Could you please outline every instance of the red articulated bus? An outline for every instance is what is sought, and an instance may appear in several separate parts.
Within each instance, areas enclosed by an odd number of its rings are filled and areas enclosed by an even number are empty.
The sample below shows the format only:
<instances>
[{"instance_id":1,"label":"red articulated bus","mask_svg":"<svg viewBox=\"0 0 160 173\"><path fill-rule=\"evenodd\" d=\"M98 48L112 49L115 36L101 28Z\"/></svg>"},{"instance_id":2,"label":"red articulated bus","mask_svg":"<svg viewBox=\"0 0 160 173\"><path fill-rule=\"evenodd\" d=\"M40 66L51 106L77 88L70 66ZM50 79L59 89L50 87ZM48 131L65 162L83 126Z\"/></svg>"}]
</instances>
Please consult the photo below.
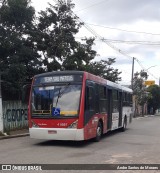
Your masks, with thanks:
<instances>
[{"instance_id":1,"label":"red articulated bus","mask_svg":"<svg viewBox=\"0 0 160 173\"><path fill-rule=\"evenodd\" d=\"M29 118L29 129L31 138L51 140L73 140L77 141L86 140L93 138L98 142L103 134L116 129L120 128L124 131L129 123L131 122L132 116L132 90L126 87L121 86L115 83L94 75L87 72L79 71L59 71L55 72L52 72L40 74L35 76L33 80L31 89L28 114Z\"/></svg>"}]
</instances>

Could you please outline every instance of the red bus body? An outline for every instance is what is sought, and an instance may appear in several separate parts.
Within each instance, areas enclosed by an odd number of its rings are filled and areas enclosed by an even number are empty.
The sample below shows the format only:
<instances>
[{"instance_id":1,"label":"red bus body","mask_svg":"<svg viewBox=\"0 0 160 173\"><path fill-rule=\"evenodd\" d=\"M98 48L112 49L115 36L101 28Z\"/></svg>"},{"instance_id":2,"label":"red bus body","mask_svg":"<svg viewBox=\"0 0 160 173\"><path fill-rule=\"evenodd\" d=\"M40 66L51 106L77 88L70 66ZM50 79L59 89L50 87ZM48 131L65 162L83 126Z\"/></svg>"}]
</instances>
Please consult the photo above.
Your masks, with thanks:
<instances>
[{"instance_id":1,"label":"red bus body","mask_svg":"<svg viewBox=\"0 0 160 173\"><path fill-rule=\"evenodd\" d=\"M87 72L65 71L63 72L55 72L47 73L40 75L34 77L31 90L29 104L29 109L28 113L29 125L30 137L32 138L50 140L73 140L78 141L91 139L96 137L97 133L97 127L99 122L102 126L102 134L106 133L111 130L119 128L123 128L124 118L128 119L127 120L127 124L131 121L132 111L131 106L127 105L127 106L123 105L123 100L121 104L117 102L119 111L116 115L113 110L113 100L111 105L111 98L110 98L112 94L106 96L107 104L110 102L110 106L106 106L107 111L102 113L97 111L87 111L86 105L87 103L86 99L87 85L87 80L92 84L93 82L93 91L94 97L95 101L94 102L95 106L99 107L100 102L95 98L99 96L94 89L95 85L103 87L109 93L114 89L123 96L123 92L131 94L133 92L128 88L126 88L97 76L91 74ZM32 95L35 84L35 79L38 78L49 76L59 75L63 77L67 75L73 75L75 74L82 75L81 88L78 116L77 117L53 118L45 118L43 115L43 118L39 117L32 117ZM65 83L65 81L61 82L57 81L60 83ZM117 125L113 126L115 121ZM38 111L38 116L41 116L39 112ZM105 103L103 100L103 98L101 103ZM110 107L110 111L109 113L108 108ZM38 82L36 85L39 85ZM108 117L111 116L111 118Z\"/></svg>"}]
</instances>

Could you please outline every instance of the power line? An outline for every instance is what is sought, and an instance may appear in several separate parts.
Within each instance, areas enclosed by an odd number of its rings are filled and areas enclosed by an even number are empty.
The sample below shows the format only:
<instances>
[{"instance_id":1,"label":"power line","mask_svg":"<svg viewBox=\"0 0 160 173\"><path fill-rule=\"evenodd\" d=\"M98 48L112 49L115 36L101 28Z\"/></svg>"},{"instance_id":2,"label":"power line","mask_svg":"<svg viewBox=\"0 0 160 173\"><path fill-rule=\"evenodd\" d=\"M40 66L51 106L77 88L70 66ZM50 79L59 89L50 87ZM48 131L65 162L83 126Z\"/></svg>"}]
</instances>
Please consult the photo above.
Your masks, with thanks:
<instances>
[{"instance_id":1,"label":"power line","mask_svg":"<svg viewBox=\"0 0 160 173\"><path fill-rule=\"evenodd\" d=\"M138 41L128 40L118 40L108 39L104 39L107 41L120 42L133 43L144 43L149 44L147 43L152 44L160 44L160 42L144 41L140 41L136 40Z\"/></svg>"},{"instance_id":2,"label":"power line","mask_svg":"<svg viewBox=\"0 0 160 173\"><path fill-rule=\"evenodd\" d=\"M79 18L80 22L83 22L84 23L84 27L88 30L95 36L96 36L96 39L98 37L101 41L105 43L110 47L114 49L116 51L123 55L132 59L133 59L133 57L130 56L125 52L116 47L110 43L108 42L102 37L96 33L93 29L88 26ZM141 66L141 68L148 72L150 75L156 79L157 79L155 76L148 71L145 69L147 68L144 68L140 61L136 58L134 58L140 66Z\"/></svg>"},{"instance_id":3,"label":"power line","mask_svg":"<svg viewBox=\"0 0 160 173\"><path fill-rule=\"evenodd\" d=\"M133 57L129 56L127 53L116 47L112 44L111 43L106 41L103 37L98 34L84 22L78 17L78 19L77 16L71 9L72 14L77 18L77 20L81 23L83 23L85 28L90 32L97 38L108 45L110 47L121 54L133 60ZM141 67L143 69L146 71L147 71L147 69L143 67L143 66L140 61L136 58L134 58L138 63ZM155 78L156 80L157 78L149 72L149 74ZM57 0L53 0L55 1Z\"/></svg>"},{"instance_id":4,"label":"power line","mask_svg":"<svg viewBox=\"0 0 160 173\"><path fill-rule=\"evenodd\" d=\"M96 3L84 8L76 11L74 12L79 12L87 9L98 5L108 1L110 0L102 0L104 1L100 1L99 3Z\"/></svg>"},{"instance_id":5,"label":"power line","mask_svg":"<svg viewBox=\"0 0 160 173\"><path fill-rule=\"evenodd\" d=\"M146 45L159 46L160 44L160 42L156 42L146 41L136 41L122 40L116 40L103 38L104 40L109 42L116 43L132 44L134 44ZM85 39L85 37L74 37L80 39ZM94 41L99 41L99 38L98 40L94 39L96 40Z\"/></svg>"},{"instance_id":6,"label":"power line","mask_svg":"<svg viewBox=\"0 0 160 173\"><path fill-rule=\"evenodd\" d=\"M113 30L117 30L125 32L129 32L133 33L142 34L155 35L157 36L158 34L160 37L160 34L158 33L151 33L147 32L135 31L128 30L117 28L105 26L94 24L86 23L86 24L94 26L96 26L109 29Z\"/></svg>"},{"instance_id":7,"label":"power line","mask_svg":"<svg viewBox=\"0 0 160 173\"><path fill-rule=\"evenodd\" d=\"M105 39L105 38L103 39L109 42L116 43L120 43L131 44L135 44L148 45L159 46L160 44L160 42L156 42L146 41L133 41L123 40L119 40Z\"/></svg>"},{"instance_id":8,"label":"power line","mask_svg":"<svg viewBox=\"0 0 160 173\"><path fill-rule=\"evenodd\" d=\"M136 59L137 63L139 64L141 68L149 74L156 79L159 79L156 77L146 69L138 59Z\"/></svg>"},{"instance_id":9,"label":"power line","mask_svg":"<svg viewBox=\"0 0 160 173\"><path fill-rule=\"evenodd\" d=\"M83 22L84 23L84 27L90 32L97 38L101 41L103 42L113 49L127 57L132 58L130 59L134 58L130 56L126 53L113 45L105 40L102 36L99 35L91 28L79 18L79 20L78 18L79 22Z\"/></svg>"},{"instance_id":10,"label":"power line","mask_svg":"<svg viewBox=\"0 0 160 173\"><path fill-rule=\"evenodd\" d=\"M105 39L95 32L93 29L86 25L86 22L85 24L80 18L76 19L80 21L78 22L83 22L84 24L84 27L89 31L97 38L101 40L101 41L105 43L110 47L121 54L132 59L133 59L133 57L130 56L125 52L121 50L105 40ZM141 66L141 68L148 72L150 75L156 79L157 79L155 76L148 71L146 70L148 69L144 68L140 61L136 58L134 58L140 66ZM73 14L75 15L74 12Z\"/></svg>"}]
</instances>

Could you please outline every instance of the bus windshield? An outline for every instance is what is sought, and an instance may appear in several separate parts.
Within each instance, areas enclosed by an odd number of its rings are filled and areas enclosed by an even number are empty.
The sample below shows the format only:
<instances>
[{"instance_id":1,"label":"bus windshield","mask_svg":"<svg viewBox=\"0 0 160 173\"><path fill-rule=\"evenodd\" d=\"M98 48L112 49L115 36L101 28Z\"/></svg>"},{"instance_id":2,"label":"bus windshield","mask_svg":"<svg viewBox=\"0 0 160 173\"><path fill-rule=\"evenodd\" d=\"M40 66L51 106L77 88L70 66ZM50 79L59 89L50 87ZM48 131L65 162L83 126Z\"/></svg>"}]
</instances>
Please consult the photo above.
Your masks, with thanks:
<instances>
[{"instance_id":1,"label":"bus windshield","mask_svg":"<svg viewBox=\"0 0 160 173\"><path fill-rule=\"evenodd\" d=\"M78 116L80 99L81 87L81 85L70 85L70 83L67 83L62 85L42 86L37 86L33 87L32 94L32 99L31 103L32 109L32 117L49 118L53 118L74 116Z\"/></svg>"}]
</instances>

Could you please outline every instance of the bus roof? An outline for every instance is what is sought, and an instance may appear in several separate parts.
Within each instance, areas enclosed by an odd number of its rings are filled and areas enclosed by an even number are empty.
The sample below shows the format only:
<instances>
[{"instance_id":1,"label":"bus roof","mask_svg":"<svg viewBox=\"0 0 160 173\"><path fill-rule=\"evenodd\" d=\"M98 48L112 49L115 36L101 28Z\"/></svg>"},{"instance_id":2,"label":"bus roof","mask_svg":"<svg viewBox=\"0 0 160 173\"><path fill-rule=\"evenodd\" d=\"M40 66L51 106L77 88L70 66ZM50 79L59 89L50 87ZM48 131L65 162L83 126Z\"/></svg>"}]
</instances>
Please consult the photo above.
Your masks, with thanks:
<instances>
[{"instance_id":1,"label":"bus roof","mask_svg":"<svg viewBox=\"0 0 160 173\"><path fill-rule=\"evenodd\" d=\"M119 90L128 92L132 93L133 92L132 89L129 88L116 83L110 81L102 78L98 76L92 74L88 72L82 71L54 71L52 72L48 72L36 75L35 74L35 78L38 77L42 77L54 75L70 75L72 74L77 75L81 75L85 74L87 79L90 79L96 82L104 84L112 88L115 88Z\"/></svg>"},{"instance_id":2,"label":"bus roof","mask_svg":"<svg viewBox=\"0 0 160 173\"><path fill-rule=\"evenodd\" d=\"M90 79L99 83L106 85L110 88L113 89L113 88L118 89L118 90L132 93L133 92L132 89L129 88L116 83L102 78L98 76L91 74L87 72L85 72L85 73L87 77L87 79Z\"/></svg>"},{"instance_id":3,"label":"bus roof","mask_svg":"<svg viewBox=\"0 0 160 173\"><path fill-rule=\"evenodd\" d=\"M129 88L116 83L112 82L108 80L107 81L107 85L113 87L113 88L117 88L123 91L129 92L132 93L133 91L133 90Z\"/></svg>"}]
</instances>

